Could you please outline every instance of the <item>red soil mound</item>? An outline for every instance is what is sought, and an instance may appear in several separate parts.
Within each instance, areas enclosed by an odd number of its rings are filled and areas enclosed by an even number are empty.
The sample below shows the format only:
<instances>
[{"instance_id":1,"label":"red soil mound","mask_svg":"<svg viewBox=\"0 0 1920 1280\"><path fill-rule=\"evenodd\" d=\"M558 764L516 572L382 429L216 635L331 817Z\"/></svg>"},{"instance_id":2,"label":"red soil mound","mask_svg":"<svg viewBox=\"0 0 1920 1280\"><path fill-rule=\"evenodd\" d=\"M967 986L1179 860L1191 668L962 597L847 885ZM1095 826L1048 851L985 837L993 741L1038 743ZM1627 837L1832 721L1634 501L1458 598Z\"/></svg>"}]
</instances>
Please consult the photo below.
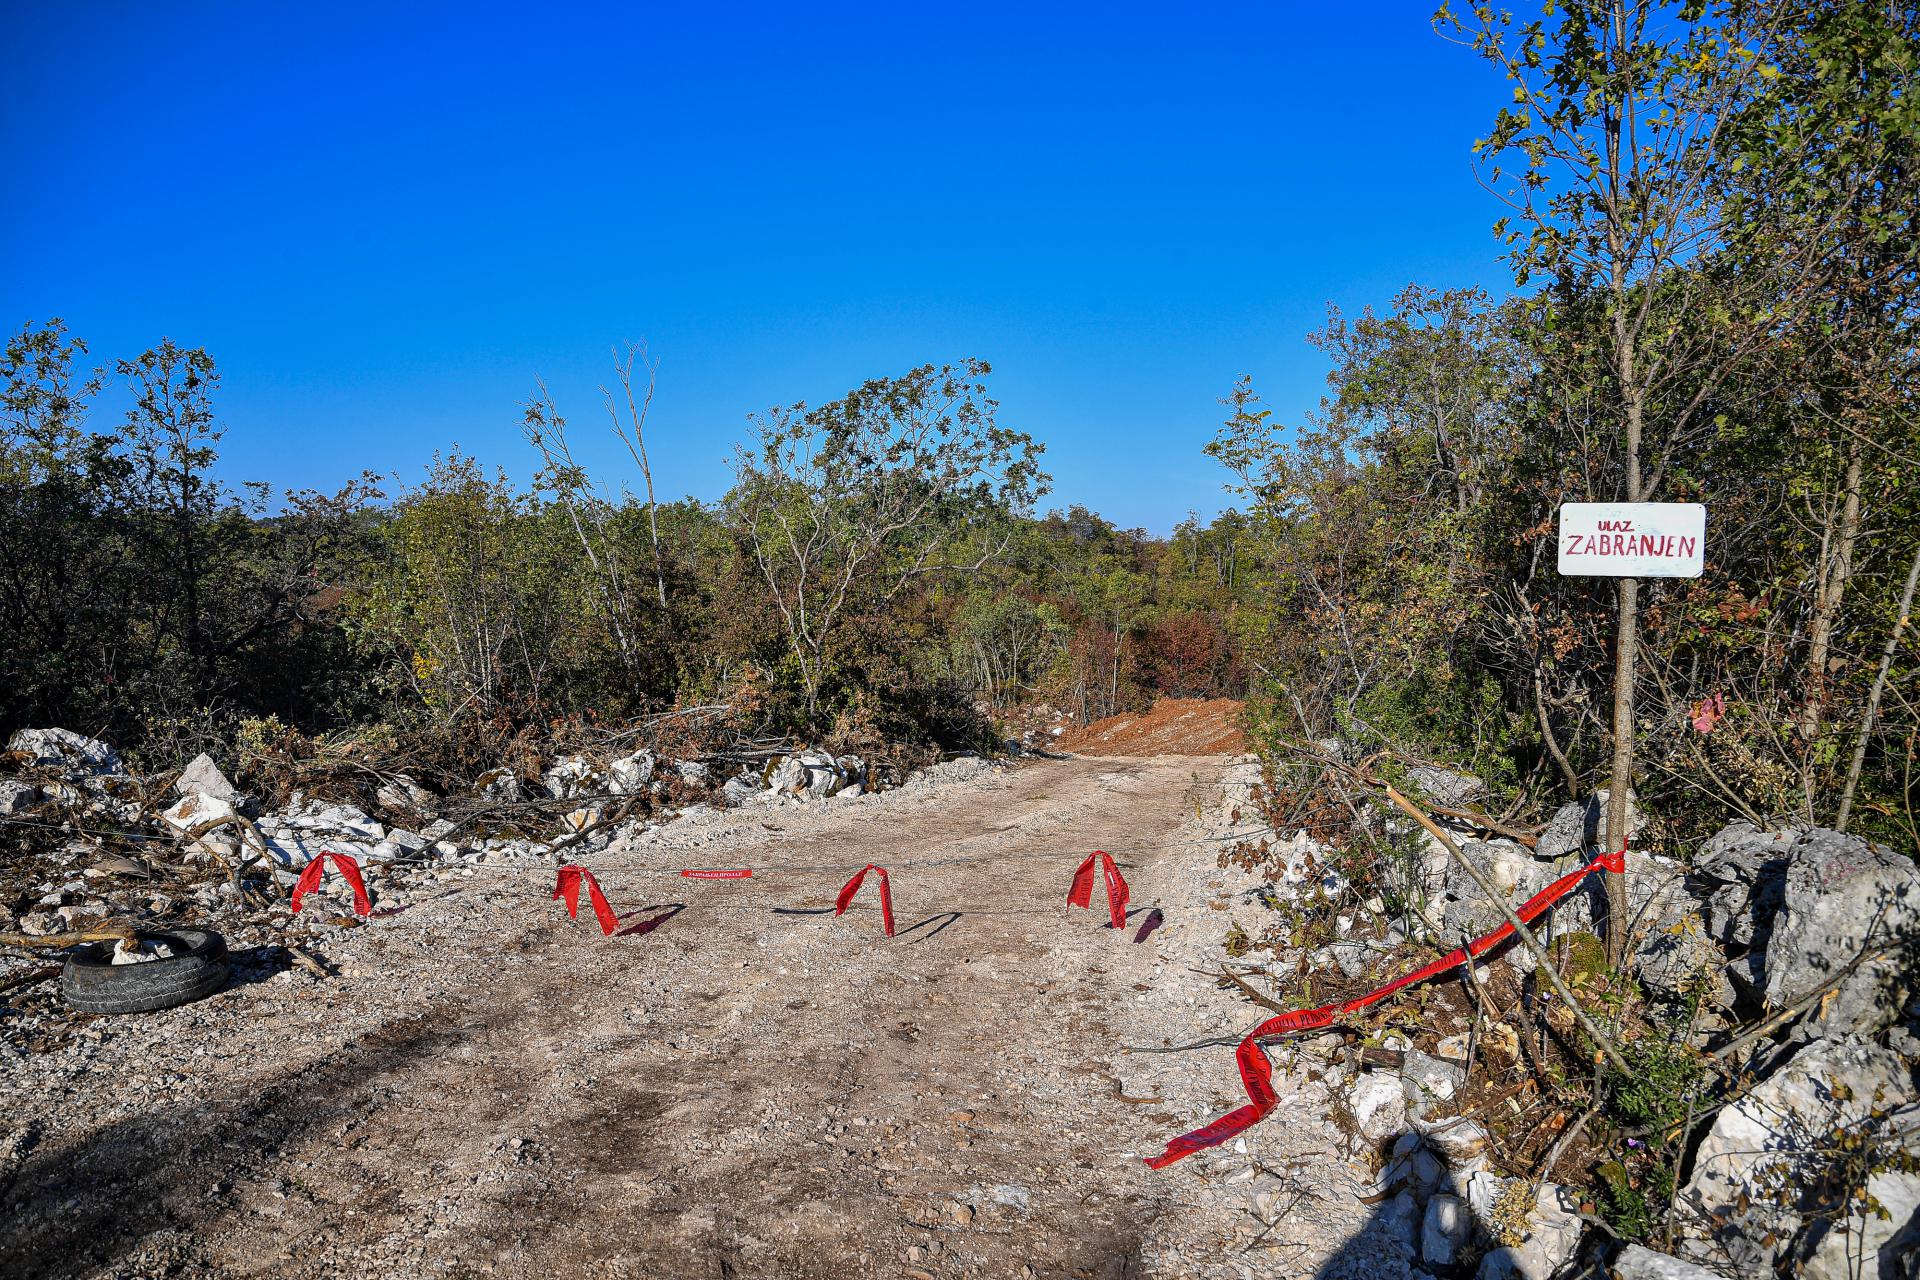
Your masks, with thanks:
<instances>
[{"instance_id":1,"label":"red soil mound","mask_svg":"<svg viewBox=\"0 0 1920 1280\"><path fill-rule=\"evenodd\" d=\"M1051 748L1089 755L1139 756L1239 754L1249 748L1239 724L1243 703L1230 699L1162 699L1146 713L1116 715L1070 731L1048 744Z\"/></svg>"}]
</instances>

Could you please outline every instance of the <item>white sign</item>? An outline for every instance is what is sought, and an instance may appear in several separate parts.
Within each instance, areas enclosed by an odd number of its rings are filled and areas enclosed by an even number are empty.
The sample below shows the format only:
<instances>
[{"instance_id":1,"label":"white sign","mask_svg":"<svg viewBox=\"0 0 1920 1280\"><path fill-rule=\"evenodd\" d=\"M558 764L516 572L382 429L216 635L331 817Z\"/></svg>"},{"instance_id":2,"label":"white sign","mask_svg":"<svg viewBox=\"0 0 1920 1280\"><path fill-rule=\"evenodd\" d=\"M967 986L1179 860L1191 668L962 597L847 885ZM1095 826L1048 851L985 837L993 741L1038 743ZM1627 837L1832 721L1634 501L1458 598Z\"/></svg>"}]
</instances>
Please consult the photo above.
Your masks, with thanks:
<instances>
[{"instance_id":1,"label":"white sign","mask_svg":"<svg viewBox=\"0 0 1920 1280\"><path fill-rule=\"evenodd\" d=\"M1702 573L1706 508L1698 503L1566 503L1559 508L1558 569L1564 575L1630 577L1698 577Z\"/></svg>"}]
</instances>

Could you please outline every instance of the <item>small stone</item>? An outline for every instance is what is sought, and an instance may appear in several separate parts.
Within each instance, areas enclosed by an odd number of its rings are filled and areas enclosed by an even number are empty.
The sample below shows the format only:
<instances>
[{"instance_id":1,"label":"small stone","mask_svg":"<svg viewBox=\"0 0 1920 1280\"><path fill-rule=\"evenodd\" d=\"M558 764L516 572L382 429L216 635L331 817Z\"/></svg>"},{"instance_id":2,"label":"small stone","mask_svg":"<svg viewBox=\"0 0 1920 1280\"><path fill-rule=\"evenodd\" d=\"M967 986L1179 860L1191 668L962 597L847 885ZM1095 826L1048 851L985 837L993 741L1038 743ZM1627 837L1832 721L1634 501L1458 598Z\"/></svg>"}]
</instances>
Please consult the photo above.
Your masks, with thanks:
<instances>
[{"instance_id":1,"label":"small stone","mask_svg":"<svg viewBox=\"0 0 1920 1280\"><path fill-rule=\"evenodd\" d=\"M42 796L39 786L19 781L5 780L0 782L0 816L11 816L23 812L37 804Z\"/></svg>"},{"instance_id":2,"label":"small stone","mask_svg":"<svg viewBox=\"0 0 1920 1280\"><path fill-rule=\"evenodd\" d=\"M1470 1118L1452 1117L1423 1126L1423 1135L1427 1144L1451 1165L1462 1166L1471 1163L1486 1153L1489 1141L1489 1134L1479 1122Z\"/></svg>"},{"instance_id":3,"label":"small stone","mask_svg":"<svg viewBox=\"0 0 1920 1280\"><path fill-rule=\"evenodd\" d=\"M1455 1196L1443 1193L1434 1195L1428 1204L1421 1235L1421 1250L1424 1261L1430 1266L1440 1267L1450 1266L1470 1239L1472 1224L1463 1201Z\"/></svg>"},{"instance_id":4,"label":"small stone","mask_svg":"<svg viewBox=\"0 0 1920 1280\"><path fill-rule=\"evenodd\" d=\"M397 776L376 791L375 798L379 804L389 809L430 812L435 800L434 796L411 777L403 774Z\"/></svg>"},{"instance_id":5,"label":"small stone","mask_svg":"<svg viewBox=\"0 0 1920 1280\"><path fill-rule=\"evenodd\" d=\"M239 793L209 754L202 753L186 766L174 782L174 791L181 796L199 795L231 803L239 801Z\"/></svg>"},{"instance_id":6,"label":"small stone","mask_svg":"<svg viewBox=\"0 0 1920 1280\"><path fill-rule=\"evenodd\" d=\"M63 931L63 920L52 910L40 910L27 913L20 918L19 927L21 932L36 936L45 936Z\"/></svg>"},{"instance_id":7,"label":"small stone","mask_svg":"<svg viewBox=\"0 0 1920 1280\"><path fill-rule=\"evenodd\" d=\"M1391 1075L1378 1072L1369 1072L1359 1075L1348 1097L1348 1105L1361 1136L1370 1142L1378 1143L1403 1130L1406 1120L1407 1104L1401 1082Z\"/></svg>"},{"instance_id":8,"label":"small stone","mask_svg":"<svg viewBox=\"0 0 1920 1280\"><path fill-rule=\"evenodd\" d=\"M184 796L160 815L165 823L183 833L237 815L231 801L209 794L194 792Z\"/></svg>"},{"instance_id":9,"label":"small stone","mask_svg":"<svg viewBox=\"0 0 1920 1280\"><path fill-rule=\"evenodd\" d=\"M1423 1105L1432 1100L1447 1101L1453 1098L1464 1081L1464 1069L1454 1064L1418 1050L1408 1050L1401 1072L1406 1099L1410 1105Z\"/></svg>"},{"instance_id":10,"label":"small stone","mask_svg":"<svg viewBox=\"0 0 1920 1280\"><path fill-rule=\"evenodd\" d=\"M651 752L641 751L627 757L613 761L609 767L609 778L608 789L617 794L628 795L637 794L653 779L657 761Z\"/></svg>"}]
</instances>

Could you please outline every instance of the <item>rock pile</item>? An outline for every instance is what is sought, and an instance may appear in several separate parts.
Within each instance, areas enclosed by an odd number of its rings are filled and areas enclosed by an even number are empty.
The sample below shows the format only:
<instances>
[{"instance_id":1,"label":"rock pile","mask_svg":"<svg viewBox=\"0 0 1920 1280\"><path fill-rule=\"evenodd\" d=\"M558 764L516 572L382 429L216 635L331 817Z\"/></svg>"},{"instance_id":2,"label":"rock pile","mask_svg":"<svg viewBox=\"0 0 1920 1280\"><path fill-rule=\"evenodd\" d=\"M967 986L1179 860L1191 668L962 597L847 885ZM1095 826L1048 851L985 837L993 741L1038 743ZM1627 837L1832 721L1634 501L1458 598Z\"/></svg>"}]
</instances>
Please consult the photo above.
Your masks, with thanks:
<instances>
[{"instance_id":1,"label":"rock pile","mask_svg":"<svg viewBox=\"0 0 1920 1280\"><path fill-rule=\"evenodd\" d=\"M808 803L830 800L842 802L868 796L882 789L882 780L866 760L856 755L837 755L820 748L807 748L790 754L775 756L760 768L745 768L725 782L720 794L721 803L732 806L760 803ZM964 755L920 770L899 784L907 789L972 780L992 773L997 766L980 756Z\"/></svg>"},{"instance_id":2,"label":"rock pile","mask_svg":"<svg viewBox=\"0 0 1920 1280\"><path fill-rule=\"evenodd\" d=\"M503 766L477 777L468 796L442 798L407 774L381 775L356 802L294 793L284 803L268 804L238 788L211 756L202 754L177 773L142 779L124 773L120 755L106 743L63 729L29 729L14 734L0 760L0 818L43 823L64 844L48 853L50 869L24 891L30 905L17 922L0 910L0 924L43 936L103 918L162 919L190 904L210 913L252 911L241 880L267 874L284 889L322 851L350 856L389 887L411 872L547 862L591 854L670 816L670 808L710 799L720 804L841 802L872 793L878 782L864 759L808 747L715 786L715 771L702 760L663 761L645 749L612 756L562 755L531 776ZM74 817L106 818L121 826L141 857L109 851L93 833L70 831ZM185 902L176 894L148 894L138 886L173 865L196 885ZM940 781L968 777L993 767L970 757L936 766L926 773ZM490 831L550 830L545 839Z\"/></svg>"},{"instance_id":3,"label":"rock pile","mask_svg":"<svg viewBox=\"0 0 1920 1280\"><path fill-rule=\"evenodd\" d=\"M1689 863L1629 852L1629 968L1654 1003L1704 1011L1692 1019L1694 1047L1705 1050L1764 1017L1781 1016L1744 1059L1744 1079L1680 1163L1675 1257L1638 1248L1618 1254L1618 1275L1648 1277L1804 1275L1819 1280L1847 1276L1920 1274L1920 1010L1911 976L1920 936L1920 871L1911 860L1859 838L1817 828L1762 829L1734 822L1705 843ZM1573 1263L1585 1234L1576 1195L1548 1182L1532 1197L1526 1180L1507 1178L1489 1163L1484 1133L1475 1121L1450 1118L1459 1065L1401 1042L1402 1065L1349 1077L1341 1098L1360 1140L1386 1153L1376 1217L1415 1274L1547 1278ZM1463 823L1455 828L1463 856L1515 903L1598 853L1605 799L1561 808L1531 849L1517 839L1476 837ZM1502 918L1444 847L1430 838L1420 871L1430 891L1426 914L1441 930L1430 942L1451 945L1494 928ZM1597 932L1605 910L1597 878L1539 922L1542 940ZM1370 970L1383 939L1345 938L1307 957L1315 968L1336 964L1352 979ZM1299 869L1317 865L1310 848L1281 845L1289 898L1312 886ZM1491 960L1530 973L1531 953L1512 945ZM1463 780L1451 775L1427 781L1457 799L1472 794Z\"/></svg>"}]
</instances>

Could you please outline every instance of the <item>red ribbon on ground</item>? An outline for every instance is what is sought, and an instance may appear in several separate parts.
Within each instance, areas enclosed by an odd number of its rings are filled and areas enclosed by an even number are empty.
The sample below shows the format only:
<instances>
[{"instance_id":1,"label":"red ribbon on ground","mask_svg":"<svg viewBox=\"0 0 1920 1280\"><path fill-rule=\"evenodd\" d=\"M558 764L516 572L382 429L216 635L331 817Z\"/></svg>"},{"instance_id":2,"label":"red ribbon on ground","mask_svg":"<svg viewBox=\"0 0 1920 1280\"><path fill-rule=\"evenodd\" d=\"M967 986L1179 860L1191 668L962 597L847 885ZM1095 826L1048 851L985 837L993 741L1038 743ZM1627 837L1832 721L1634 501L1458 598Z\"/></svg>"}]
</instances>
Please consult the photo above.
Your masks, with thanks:
<instances>
[{"instance_id":1,"label":"red ribbon on ground","mask_svg":"<svg viewBox=\"0 0 1920 1280\"><path fill-rule=\"evenodd\" d=\"M894 924L891 906L888 872L885 868L870 863L850 879L842 888L837 896L835 913L836 917L844 913L869 871L877 873L885 937L894 937Z\"/></svg>"},{"instance_id":2,"label":"red ribbon on ground","mask_svg":"<svg viewBox=\"0 0 1920 1280\"><path fill-rule=\"evenodd\" d=\"M749 869L684 869L679 872L680 876L688 878L713 879L733 879L750 878L754 873Z\"/></svg>"},{"instance_id":3,"label":"red ribbon on ground","mask_svg":"<svg viewBox=\"0 0 1920 1280\"><path fill-rule=\"evenodd\" d=\"M350 856L337 854L330 851L323 851L310 860L299 876L291 893L290 905L293 912L298 914L306 894L317 889L323 877L325 861L331 859L354 893L354 913L364 918L371 913L370 900L357 861Z\"/></svg>"},{"instance_id":4,"label":"red ribbon on ground","mask_svg":"<svg viewBox=\"0 0 1920 1280\"><path fill-rule=\"evenodd\" d=\"M612 935L619 921L592 873L578 864L568 864L559 868L557 884L552 898L564 900L569 916L576 919L581 881L586 883L591 905L605 935Z\"/></svg>"},{"instance_id":5,"label":"red ribbon on ground","mask_svg":"<svg viewBox=\"0 0 1920 1280\"><path fill-rule=\"evenodd\" d=\"M1479 957L1514 935L1514 925L1504 922L1498 928L1443 957L1376 990L1341 1003L1283 1013L1261 1023L1237 1046L1236 1060L1249 1103L1197 1129L1171 1140L1162 1155L1144 1160L1149 1167L1161 1169L1197 1151L1220 1145L1259 1122L1275 1107L1278 1098L1271 1085L1272 1065L1257 1042L1264 1038L1323 1028L1332 1024L1337 1017L1368 1007L1403 989L1465 963L1469 955ZM1586 865L1558 879L1520 905L1513 914L1528 924L1595 871L1625 872L1625 850L1602 854Z\"/></svg>"},{"instance_id":6,"label":"red ribbon on ground","mask_svg":"<svg viewBox=\"0 0 1920 1280\"><path fill-rule=\"evenodd\" d=\"M1112 928L1124 929L1127 902L1130 896L1129 888L1119 872L1112 856L1104 851L1094 851L1076 870L1067 898L1069 906L1090 908L1095 862L1099 860L1104 871L1108 903Z\"/></svg>"}]
</instances>

